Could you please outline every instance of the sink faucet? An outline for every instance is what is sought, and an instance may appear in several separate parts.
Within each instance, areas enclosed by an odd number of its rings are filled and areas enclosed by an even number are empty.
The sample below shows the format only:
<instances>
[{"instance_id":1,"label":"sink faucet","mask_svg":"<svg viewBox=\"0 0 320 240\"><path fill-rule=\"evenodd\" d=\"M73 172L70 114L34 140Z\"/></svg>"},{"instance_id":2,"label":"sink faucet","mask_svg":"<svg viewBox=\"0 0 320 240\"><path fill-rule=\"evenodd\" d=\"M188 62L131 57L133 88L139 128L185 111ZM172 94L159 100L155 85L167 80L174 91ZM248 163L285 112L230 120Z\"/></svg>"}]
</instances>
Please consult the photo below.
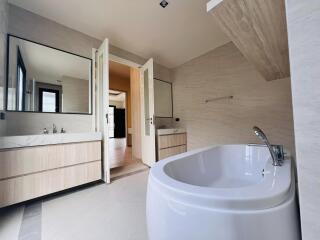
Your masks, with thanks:
<instances>
[{"instance_id":1,"label":"sink faucet","mask_svg":"<svg viewBox=\"0 0 320 240\"><path fill-rule=\"evenodd\" d=\"M53 124L53 134L57 133L57 129L55 124Z\"/></svg>"},{"instance_id":2,"label":"sink faucet","mask_svg":"<svg viewBox=\"0 0 320 240\"><path fill-rule=\"evenodd\" d=\"M266 144L269 150L272 157L273 162L273 166L281 166L284 159L283 146L281 145L271 145L263 131L259 128L255 126L254 125L253 129L256 136L265 144Z\"/></svg>"}]
</instances>

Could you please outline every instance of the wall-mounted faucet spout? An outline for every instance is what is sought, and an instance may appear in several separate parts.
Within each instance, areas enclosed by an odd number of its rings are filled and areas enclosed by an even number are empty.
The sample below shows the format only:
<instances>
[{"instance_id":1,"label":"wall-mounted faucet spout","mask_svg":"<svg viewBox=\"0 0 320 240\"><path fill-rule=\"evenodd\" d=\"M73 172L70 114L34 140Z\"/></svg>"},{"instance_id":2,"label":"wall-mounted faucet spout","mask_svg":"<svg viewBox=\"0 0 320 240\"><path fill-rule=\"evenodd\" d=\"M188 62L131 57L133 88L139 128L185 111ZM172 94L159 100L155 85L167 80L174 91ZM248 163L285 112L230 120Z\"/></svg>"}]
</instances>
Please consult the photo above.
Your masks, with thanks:
<instances>
[{"instance_id":1,"label":"wall-mounted faucet spout","mask_svg":"<svg viewBox=\"0 0 320 240\"><path fill-rule=\"evenodd\" d=\"M263 131L258 127L254 126L253 129L256 136L265 144L266 144L269 150L272 157L274 167L275 166L280 166L282 165L283 155L283 150L282 152L283 147L279 145L271 145Z\"/></svg>"},{"instance_id":2,"label":"wall-mounted faucet spout","mask_svg":"<svg viewBox=\"0 0 320 240\"><path fill-rule=\"evenodd\" d=\"M56 134L57 132L57 128L55 124L53 124L53 134Z\"/></svg>"}]
</instances>

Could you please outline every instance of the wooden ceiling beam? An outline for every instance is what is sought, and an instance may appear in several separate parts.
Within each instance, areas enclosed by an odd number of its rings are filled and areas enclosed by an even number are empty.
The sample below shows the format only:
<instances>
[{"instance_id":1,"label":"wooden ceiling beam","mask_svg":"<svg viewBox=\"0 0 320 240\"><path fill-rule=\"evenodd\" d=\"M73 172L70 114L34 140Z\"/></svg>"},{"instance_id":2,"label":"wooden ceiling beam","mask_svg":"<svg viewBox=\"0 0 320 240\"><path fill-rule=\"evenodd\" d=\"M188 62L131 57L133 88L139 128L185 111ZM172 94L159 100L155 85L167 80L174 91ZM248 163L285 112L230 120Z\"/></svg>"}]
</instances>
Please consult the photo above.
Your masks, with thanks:
<instances>
[{"instance_id":1,"label":"wooden ceiling beam","mask_svg":"<svg viewBox=\"0 0 320 240\"><path fill-rule=\"evenodd\" d=\"M252 63L265 79L268 81L290 77L290 71L287 30L285 10L285 4L284 0L213 0L208 3L208 11L213 15L220 26L247 59L251 63Z\"/></svg>"}]
</instances>

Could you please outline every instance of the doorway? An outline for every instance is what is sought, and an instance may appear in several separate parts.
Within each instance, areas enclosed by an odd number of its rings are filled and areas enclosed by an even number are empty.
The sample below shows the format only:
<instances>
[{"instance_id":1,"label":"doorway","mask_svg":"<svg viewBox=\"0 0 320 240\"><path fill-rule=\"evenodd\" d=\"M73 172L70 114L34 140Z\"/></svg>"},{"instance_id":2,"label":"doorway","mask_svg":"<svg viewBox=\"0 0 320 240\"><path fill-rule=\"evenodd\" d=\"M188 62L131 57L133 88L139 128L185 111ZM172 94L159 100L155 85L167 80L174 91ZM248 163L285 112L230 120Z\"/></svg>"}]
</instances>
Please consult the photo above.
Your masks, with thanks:
<instances>
[{"instance_id":1,"label":"doorway","mask_svg":"<svg viewBox=\"0 0 320 240\"><path fill-rule=\"evenodd\" d=\"M126 165L131 163L132 156L131 145L128 144L127 137L128 139L127 130L128 106L127 101L126 92L118 91L111 89L109 91L109 109L108 113L109 133L109 151L110 167L114 168Z\"/></svg>"},{"instance_id":2,"label":"doorway","mask_svg":"<svg viewBox=\"0 0 320 240\"><path fill-rule=\"evenodd\" d=\"M122 175L126 173L120 169L127 167L124 165L117 167L111 165L109 154L110 149L109 142L109 125L108 121L109 107L109 89L123 91L115 86L108 86L113 83L109 79L115 69L125 69L126 74L130 73L129 81L130 83L130 89L126 92L127 99L131 99L132 109L131 114L127 115L127 125L126 129L127 139L127 143L131 141L131 147L132 155L131 160L139 166L137 170L134 168L128 171L140 171L142 166L147 169L156 163L155 148L155 133L154 110L154 93L153 84L154 78L153 65L153 59L150 59L143 65L122 58L109 53L109 40L105 39L98 50L93 49L93 66L95 66L95 71L93 71L93 77L96 90L93 97L98 101L93 101L93 106L95 117L92 122L96 130L102 133L102 160L101 164L102 172L102 180L107 183L110 183L110 179L115 177L119 168ZM112 81L118 84L123 81ZM131 116L131 122L129 119Z\"/></svg>"},{"instance_id":3,"label":"doorway","mask_svg":"<svg viewBox=\"0 0 320 240\"><path fill-rule=\"evenodd\" d=\"M140 103L139 98L135 96L132 96L132 88L131 84L132 82L131 75L132 71L131 67L123 64L112 61L109 61L109 106L108 110L109 134L109 161L111 172L111 180L149 168L143 164L140 157L133 153L134 145L136 142L132 141L133 136L132 129L133 118L132 107Z\"/></svg>"}]
</instances>

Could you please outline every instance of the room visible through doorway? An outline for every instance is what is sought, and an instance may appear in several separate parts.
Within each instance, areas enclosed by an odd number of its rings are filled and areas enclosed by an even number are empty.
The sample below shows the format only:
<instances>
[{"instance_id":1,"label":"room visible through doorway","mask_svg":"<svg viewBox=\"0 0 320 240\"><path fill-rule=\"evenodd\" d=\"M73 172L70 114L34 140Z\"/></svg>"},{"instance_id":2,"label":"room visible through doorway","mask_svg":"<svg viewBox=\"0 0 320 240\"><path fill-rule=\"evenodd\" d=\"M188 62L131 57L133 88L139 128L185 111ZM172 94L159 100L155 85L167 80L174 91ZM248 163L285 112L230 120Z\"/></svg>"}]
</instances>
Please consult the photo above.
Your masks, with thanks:
<instances>
[{"instance_id":1,"label":"room visible through doorway","mask_svg":"<svg viewBox=\"0 0 320 240\"><path fill-rule=\"evenodd\" d=\"M148 167L143 164L141 160L135 156L132 151L133 146L132 135L134 134L132 130L132 105L140 101L130 93L132 92L131 85L131 71L130 67L110 60L109 65L109 106L108 110L109 144L109 160L111 171L111 180L114 179L147 169Z\"/></svg>"}]
</instances>

